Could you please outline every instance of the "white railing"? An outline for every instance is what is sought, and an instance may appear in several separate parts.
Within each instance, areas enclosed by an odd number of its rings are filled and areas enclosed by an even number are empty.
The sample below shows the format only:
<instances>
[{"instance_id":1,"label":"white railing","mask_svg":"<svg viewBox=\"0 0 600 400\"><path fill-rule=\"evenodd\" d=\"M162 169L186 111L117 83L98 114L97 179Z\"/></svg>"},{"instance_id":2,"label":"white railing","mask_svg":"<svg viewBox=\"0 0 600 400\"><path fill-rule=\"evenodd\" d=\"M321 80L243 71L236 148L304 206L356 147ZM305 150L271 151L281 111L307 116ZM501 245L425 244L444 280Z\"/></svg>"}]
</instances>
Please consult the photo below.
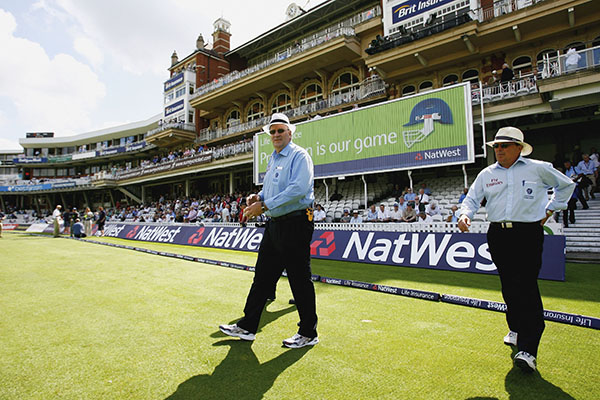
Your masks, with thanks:
<instances>
[{"instance_id":1,"label":"white railing","mask_svg":"<svg viewBox=\"0 0 600 400\"><path fill-rule=\"evenodd\" d=\"M559 50L556 56L545 55L542 60L538 62L538 70L540 79L545 79L589 69L594 69L600 67L600 46L597 46L577 51L569 52L561 55Z\"/></svg>"},{"instance_id":2,"label":"white railing","mask_svg":"<svg viewBox=\"0 0 600 400\"><path fill-rule=\"evenodd\" d=\"M190 123L178 122L167 122L156 128L147 132L145 136L148 137L165 130L170 129L176 129L188 131L195 132L195 125Z\"/></svg>"},{"instance_id":3,"label":"white railing","mask_svg":"<svg viewBox=\"0 0 600 400\"><path fill-rule=\"evenodd\" d=\"M496 0L490 5L474 10L475 15L480 22L490 20L490 19L511 13L523 8L528 7L545 0Z\"/></svg>"},{"instance_id":4,"label":"white railing","mask_svg":"<svg viewBox=\"0 0 600 400\"><path fill-rule=\"evenodd\" d=\"M529 75L506 82L499 82L488 86L484 86L481 90L477 87L471 87L472 104L480 104L483 97L483 103L493 102L522 96L538 92L538 89L535 75Z\"/></svg>"},{"instance_id":5,"label":"white railing","mask_svg":"<svg viewBox=\"0 0 600 400\"><path fill-rule=\"evenodd\" d=\"M283 112L290 118L297 117L336 107L368 98L384 95L386 92L387 84L379 76L373 76L366 79L357 87L348 92L331 95L326 99L320 100L291 109ZM270 117L264 117L235 125L225 129L216 129L206 128L199 131L197 141L199 143L264 126L268 123Z\"/></svg>"},{"instance_id":6,"label":"white railing","mask_svg":"<svg viewBox=\"0 0 600 400\"><path fill-rule=\"evenodd\" d=\"M355 36L354 26L381 14L381 6L376 6L351 18L316 33L303 38L286 48L268 56L264 60L241 71L234 71L214 81L198 87L190 99L192 99L220 88L225 85L247 76L253 74L274 64L287 59L294 55L308 50L320 45L325 42L341 36Z\"/></svg>"}]
</instances>

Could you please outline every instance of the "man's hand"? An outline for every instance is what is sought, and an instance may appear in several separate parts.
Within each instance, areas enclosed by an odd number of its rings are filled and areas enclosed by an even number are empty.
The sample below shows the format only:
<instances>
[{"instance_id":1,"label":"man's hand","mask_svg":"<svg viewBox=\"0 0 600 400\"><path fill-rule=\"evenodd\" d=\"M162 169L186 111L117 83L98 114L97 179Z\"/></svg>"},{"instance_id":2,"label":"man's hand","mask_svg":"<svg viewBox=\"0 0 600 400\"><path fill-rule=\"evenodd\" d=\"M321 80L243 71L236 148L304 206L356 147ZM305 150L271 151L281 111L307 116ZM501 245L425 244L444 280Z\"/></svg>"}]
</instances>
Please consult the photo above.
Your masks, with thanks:
<instances>
[{"instance_id":1,"label":"man's hand","mask_svg":"<svg viewBox=\"0 0 600 400\"><path fill-rule=\"evenodd\" d=\"M254 200L252 204L244 209L244 216L250 219L250 218L258 216L262 214L263 213L262 209L262 205L259 199L259 201Z\"/></svg>"},{"instance_id":2,"label":"man's hand","mask_svg":"<svg viewBox=\"0 0 600 400\"><path fill-rule=\"evenodd\" d=\"M459 228L461 232L468 232L471 225L471 221L469 217L465 214L464 214L462 215L461 215L458 221L458 228Z\"/></svg>"},{"instance_id":3,"label":"man's hand","mask_svg":"<svg viewBox=\"0 0 600 400\"><path fill-rule=\"evenodd\" d=\"M552 217L552 216L554 212L553 210L547 210L546 215L541 221L540 224L543 226L550 217Z\"/></svg>"},{"instance_id":4,"label":"man's hand","mask_svg":"<svg viewBox=\"0 0 600 400\"><path fill-rule=\"evenodd\" d=\"M247 195L246 202L247 206L249 207L255 203L261 201L259 196L256 194L252 194L248 196Z\"/></svg>"}]
</instances>

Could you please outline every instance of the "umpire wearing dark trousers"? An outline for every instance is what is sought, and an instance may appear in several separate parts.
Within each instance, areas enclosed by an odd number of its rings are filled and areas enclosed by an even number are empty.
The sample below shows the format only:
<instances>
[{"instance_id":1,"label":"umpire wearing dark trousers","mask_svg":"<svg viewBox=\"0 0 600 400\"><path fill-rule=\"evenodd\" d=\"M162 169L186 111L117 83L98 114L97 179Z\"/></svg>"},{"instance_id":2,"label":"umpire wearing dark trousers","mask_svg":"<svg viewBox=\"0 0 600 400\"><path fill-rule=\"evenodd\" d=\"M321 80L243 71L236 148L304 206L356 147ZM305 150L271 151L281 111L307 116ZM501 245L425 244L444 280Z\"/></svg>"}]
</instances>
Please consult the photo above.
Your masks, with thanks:
<instances>
[{"instance_id":1,"label":"umpire wearing dark trousers","mask_svg":"<svg viewBox=\"0 0 600 400\"><path fill-rule=\"evenodd\" d=\"M302 148L291 141L296 126L290 124L286 114L274 113L271 118L270 123L262 129L270 135L274 150L269 160L263 182L263 190L256 194L248 196L244 214L250 218L266 213L269 217L261 244L255 269L255 276L246 301L243 318L233 325L220 325L220 330L225 334L247 340L254 340L259 324L261 315L269 296L271 296L278 280L285 268L300 318L298 333L283 341L285 347L298 348L317 344L319 340L316 332L317 320L315 294L310 265L310 244L314 228L312 205L314 201L313 184L313 164L310 155Z\"/></svg>"},{"instance_id":2,"label":"umpire wearing dark trousers","mask_svg":"<svg viewBox=\"0 0 600 400\"><path fill-rule=\"evenodd\" d=\"M518 351L514 358L514 364L526 371L536 371L538 347L544 328L543 307L537 281L538 274L542 266L542 255L544 238L543 225L555 210L564 210L575 186L573 181L553 167L550 163L524 158L534 150L524 140L523 132L513 127L505 127L498 131L493 141L486 143L493 147L497 162L482 170L474 181L462 203L458 225L462 232L468 232L474 212L478 210L483 199L487 199L486 208L490 224L487 235L489 250L500 277L503 298L507 306L506 318L510 331L504 338L504 344L517 346ZM555 189L552 198L548 201L547 192L549 188Z\"/></svg>"}]
</instances>

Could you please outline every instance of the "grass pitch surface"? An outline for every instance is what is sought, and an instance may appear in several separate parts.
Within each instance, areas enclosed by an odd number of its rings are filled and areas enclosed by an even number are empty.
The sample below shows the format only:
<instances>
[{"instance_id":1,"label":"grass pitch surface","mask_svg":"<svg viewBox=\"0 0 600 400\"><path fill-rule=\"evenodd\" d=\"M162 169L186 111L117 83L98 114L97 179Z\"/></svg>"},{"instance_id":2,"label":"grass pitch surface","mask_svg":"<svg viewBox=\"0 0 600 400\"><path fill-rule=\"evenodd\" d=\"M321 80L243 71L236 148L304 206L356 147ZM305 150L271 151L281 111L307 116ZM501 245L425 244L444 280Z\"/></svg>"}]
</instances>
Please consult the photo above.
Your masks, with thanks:
<instances>
[{"instance_id":1,"label":"grass pitch surface","mask_svg":"<svg viewBox=\"0 0 600 400\"><path fill-rule=\"evenodd\" d=\"M253 273L76 241L7 233L0 241L0 399L51 399L55 398L116 399L479 399L600 399L600 331L547 322L539 353L539 373L525 374L511 366L512 349L501 342L507 331L504 314L356 289L316 283L320 343L313 348L284 349L280 341L296 332L297 311L286 302L292 296L284 277L278 285L277 300L267 306L255 343L245 342L220 334L218 324L234 322L240 317ZM325 276L501 301L497 276L313 260L313 272ZM540 282L545 308L600 317L600 265L568 264L566 282ZM253 265L255 254L128 241L99 239L200 257Z\"/></svg>"}]
</instances>

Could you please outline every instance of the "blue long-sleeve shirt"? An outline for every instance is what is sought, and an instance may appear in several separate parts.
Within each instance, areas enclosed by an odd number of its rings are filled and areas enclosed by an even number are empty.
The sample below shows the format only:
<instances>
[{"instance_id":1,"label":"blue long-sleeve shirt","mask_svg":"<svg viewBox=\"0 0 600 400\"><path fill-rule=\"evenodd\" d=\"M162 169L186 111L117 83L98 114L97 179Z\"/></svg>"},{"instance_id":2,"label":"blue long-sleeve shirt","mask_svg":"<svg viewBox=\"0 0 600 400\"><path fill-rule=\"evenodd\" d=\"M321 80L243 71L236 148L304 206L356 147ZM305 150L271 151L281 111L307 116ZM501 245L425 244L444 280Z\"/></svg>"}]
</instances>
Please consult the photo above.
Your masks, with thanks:
<instances>
[{"instance_id":1,"label":"blue long-sleeve shirt","mask_svg":"<svg viewBox=\"0 0 600 400\"><path fill-rule=\"evenodd\" d=\"M481 171L469 189L468 193L461 205L460 215L467 215L470 219L478 209L483 198L487 199L486 209L489 221L494 222L510 221L517 222L533 222L542 220L545 216L547 210L562 210L567 208L567 203L575 188L575 183L565 175L546 162L519 157L515 163L508 168L504 168L497 162ZM552 196L548 201L547 192L550 187L555 188Z\"/></svg>"},{"instance_id":2,"label":"blue long-sleeve shirt","mask_svg":"<svg viewBox=\"0 0 600 400\"><path fill-rule=\"evenodd\" d=\"M312 207L314 200L314 169L312 159L305 149L291 142L278 153L274 151L269 160L264 180L263 188L258 194L268 209L265 214L271 217L278 217L294 211Z\"/></svg>"}]
</instances>

